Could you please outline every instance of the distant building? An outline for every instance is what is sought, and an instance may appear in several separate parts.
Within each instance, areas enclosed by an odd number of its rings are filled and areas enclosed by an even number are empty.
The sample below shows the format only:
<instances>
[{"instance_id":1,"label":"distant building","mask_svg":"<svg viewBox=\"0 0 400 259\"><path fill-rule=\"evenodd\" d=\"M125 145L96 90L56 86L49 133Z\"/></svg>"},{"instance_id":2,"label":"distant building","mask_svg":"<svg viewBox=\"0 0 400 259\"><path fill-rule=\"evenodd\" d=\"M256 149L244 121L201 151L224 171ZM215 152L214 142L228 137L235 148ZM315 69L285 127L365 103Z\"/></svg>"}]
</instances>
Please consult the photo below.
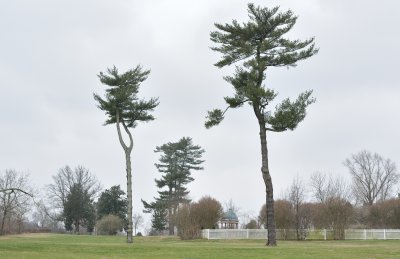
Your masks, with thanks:
<instances>
[{"instance_id":1,"label":"distant building","mask_svg":"<svg viewBox=\"0 0 400 259\"><path fill-rule=\"evenodd\" d=\"M220 222L220 228L223 229L238 229L238 224L239 222L238 217L235 212L231 209L230 209L226 212L225 212Z\"/></svg>"}]
</instances>

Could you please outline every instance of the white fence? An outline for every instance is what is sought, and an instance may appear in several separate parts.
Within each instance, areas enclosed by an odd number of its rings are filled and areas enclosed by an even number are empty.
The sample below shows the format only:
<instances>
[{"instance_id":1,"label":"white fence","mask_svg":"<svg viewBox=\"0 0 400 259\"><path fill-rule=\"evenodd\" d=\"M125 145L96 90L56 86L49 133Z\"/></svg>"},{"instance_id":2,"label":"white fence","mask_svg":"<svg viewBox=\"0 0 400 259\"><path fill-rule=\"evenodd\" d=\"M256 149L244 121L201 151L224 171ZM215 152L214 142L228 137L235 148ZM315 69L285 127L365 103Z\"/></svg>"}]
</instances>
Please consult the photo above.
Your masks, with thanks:
<instances>
[{"instance_id":1,"label":"white fence","mask_svg":"<svg viewBox=\"0 0 400 259\"><path fill-rule=\"evenodd\" d=\"M373 239L379 239L383 240L392 239L400 239L400 229L348 229L350 230L345 230L345 239L362 239L366 240Z\"/></svg>"},{"instance_id":2,"label":"white fence","mask_svg":"<svg viewBox=\"0 0 400 259\"><path fill-rule=\"evenodd\" d=\"M267 237L267 230L263 229L206 229L202 230L202 237L208 239L266 239Z\"/></svg>"},{"instance_id":3,"label":"white fence","mask_svg":"<svg viewBox=\"0 0 400 259\"><path fill-rule=\"evenodd\" d=\"M204 229L202 232L202 237L206 239L267 239L267 235L268 233L266 229ZM400 229L346 229L344 235L344 239L349 240L365 240L378 239L382 240L393 239L400 239ZM305 240L334 240L334 235L333 230L321 229L323 230L304 230ZM292 229L288 230L277 229L276 232L277 239L293 240L297 239L296 230Z\"/></svg>"}]
</instances>

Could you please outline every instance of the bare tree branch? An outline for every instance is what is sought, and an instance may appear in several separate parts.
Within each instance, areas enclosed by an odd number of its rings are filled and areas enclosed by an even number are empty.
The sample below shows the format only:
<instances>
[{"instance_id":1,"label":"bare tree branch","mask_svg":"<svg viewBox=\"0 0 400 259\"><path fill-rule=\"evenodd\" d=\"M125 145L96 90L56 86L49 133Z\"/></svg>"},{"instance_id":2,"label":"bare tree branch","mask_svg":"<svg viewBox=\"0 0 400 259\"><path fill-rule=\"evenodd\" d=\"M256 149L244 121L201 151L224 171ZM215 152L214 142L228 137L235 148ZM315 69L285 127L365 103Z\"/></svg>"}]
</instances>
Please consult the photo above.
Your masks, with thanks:
<instances>
[{"instance_id":1,"label":"bare tree branch","mask_svg":"<svg viewBox=\"0 0 400 259\"><path fill-rule=\"evenodd\" d=\"M19 188L8 188L4 189L0 189L0 192L10 192L10 194L13 193L17 192L21 192L33 198L34 197L33 194L30 193L23 190Z\"/></svg>"}]
</instances>

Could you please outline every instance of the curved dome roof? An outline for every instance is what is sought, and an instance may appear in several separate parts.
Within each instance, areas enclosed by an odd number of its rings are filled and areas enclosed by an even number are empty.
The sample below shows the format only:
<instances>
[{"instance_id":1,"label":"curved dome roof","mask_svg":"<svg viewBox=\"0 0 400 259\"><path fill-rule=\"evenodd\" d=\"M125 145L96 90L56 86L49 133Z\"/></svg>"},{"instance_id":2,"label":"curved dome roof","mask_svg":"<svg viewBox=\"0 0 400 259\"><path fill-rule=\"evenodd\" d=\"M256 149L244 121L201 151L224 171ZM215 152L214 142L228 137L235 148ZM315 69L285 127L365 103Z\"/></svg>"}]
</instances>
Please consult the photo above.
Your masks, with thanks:
<instances>
[{"instance_id":1,"label":"curved dome roof","mask_svg":"<svg viewBox=\"0 0 400 259\"><path fill-rule=\"evenodd\" d=\"M222 219L225 220L233 220L238 221L238 217L235 212L231 209L228 210L228 211L224 213L224 215Z\"/></svg>"}]
</instances>

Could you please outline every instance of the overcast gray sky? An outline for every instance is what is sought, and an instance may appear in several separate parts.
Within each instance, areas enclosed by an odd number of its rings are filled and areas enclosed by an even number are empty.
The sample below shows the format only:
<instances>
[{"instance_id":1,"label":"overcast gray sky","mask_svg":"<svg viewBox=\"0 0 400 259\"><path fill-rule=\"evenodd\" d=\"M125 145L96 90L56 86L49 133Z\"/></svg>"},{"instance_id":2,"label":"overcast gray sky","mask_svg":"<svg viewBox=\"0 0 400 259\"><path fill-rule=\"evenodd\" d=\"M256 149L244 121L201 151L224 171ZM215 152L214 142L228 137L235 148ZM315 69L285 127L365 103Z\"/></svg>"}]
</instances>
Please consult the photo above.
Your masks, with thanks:
<instances>
[{"instance_id":1,"label":"overcast gray sky","mask_svg":"<svg viewBox=\"0 0 400 259\"><path fill-rule=\"evenodd\" d=\"M242 210L256 215L264 201L264 187L260 171L261 163L257 123L255 117L249 107L230 111L220 126L207 130L203 127L206 110L224 106L223 97L232 93L232 88L221 78L233 72L231 68L218 69L212 65L219 60L219 54L210 50L209 32L214 30L214 22L224 23L236 19L244 22L247 18L246 1L231 0L217 1L133 1L79 0L57 1L52 0L24 1L15 0L0 2L0 114L0 171L10 168L29 173L33 182L38 188L50 183L60 167L83 165L96 175L106 189L118 183L125 189L126 182L123 151L118 141L115 126L101 126L106 118L102 111L98 110L92 96L93 92L103 93L104 89L96 75L115 64L122 72L139 64L152 71L149 77L142 85L140 95L145 98L159 97L160 103L155 112L156 121L140 125L133 131L134 147L132 160L134 207L135 212L143 210L140 199L150 200L157 194L154 179L160 177L154 165L158 157L153 151L156 146L188 136L205 149L205 170L194 174L195 181L190 184L192 198L196 200L205 195L210 195L223 202L231 199ZM253 1L259 5L271 7L280 4L282 12L289 8L300 18L288 37L304 39L315 36L319 54L298 64L296 68L272 68L268 70L266 84L280 93L279 98L292 97L308 89L313 89L317 102L311 106L304 122L293 132L273 133L268 136L271 172L275 189L275 197L279 197L297 174L307 182L310 174L318 171L347 176L347 172L342 162L353 153L366 149L400 163L399 134L400 89L399 85L400 33L400 1L391 0L320 1L316 0L289 1Z\"/></svg>"}]
</instances>

